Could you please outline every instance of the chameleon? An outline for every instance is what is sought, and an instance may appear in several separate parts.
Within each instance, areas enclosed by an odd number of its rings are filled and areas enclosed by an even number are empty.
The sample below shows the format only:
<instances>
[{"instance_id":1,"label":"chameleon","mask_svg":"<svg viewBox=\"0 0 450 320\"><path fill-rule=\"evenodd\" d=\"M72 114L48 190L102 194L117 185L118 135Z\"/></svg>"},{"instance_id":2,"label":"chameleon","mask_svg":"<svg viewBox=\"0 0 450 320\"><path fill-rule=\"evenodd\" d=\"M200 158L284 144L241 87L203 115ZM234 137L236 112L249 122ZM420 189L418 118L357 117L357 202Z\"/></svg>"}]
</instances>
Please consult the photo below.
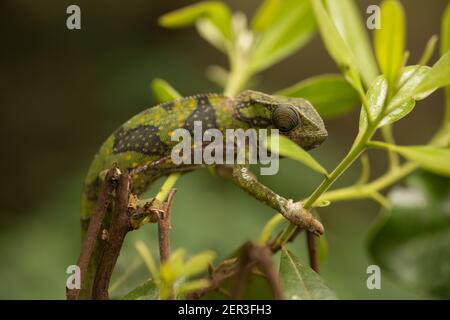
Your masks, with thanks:
<instances>
[{"instance_id":1,"label":"chameleon","mask_svg":"<svg viewBox=\"0 0 450 320\"><path fill-rule=\"evenodd\" d=\"M203 166L196 164L175 164L170 161L171 150L177 142L170 139L175 129L183 128L193 133L195 121L201 121L203 130L214 128L224 133L226 129L278 129L280 134L285 136L306 150L317 147L326 139L328 134L323 121L311 103L302 98L291 98L266 94L258 91L246 90L232 98L219 94L199 94L162 103L147 109L129 119L107 138L93 159L84 182L81 204L81 217L83 229L85 230L96 203L102 184L101 173L107 171L114 162L121 171L129 171L149 163L157 163L139 174L132 176L131 190L133 194L139 195L146 191L154 180L174 172L184 173ZM258 181L255 175L250 172L247 165L235 165L230 168L229 178L254 197L282 214L293 223L316 234L323 234L323 226L308 212L302 209L301 205L279 195Z\"/></svg>"}]
</instances>

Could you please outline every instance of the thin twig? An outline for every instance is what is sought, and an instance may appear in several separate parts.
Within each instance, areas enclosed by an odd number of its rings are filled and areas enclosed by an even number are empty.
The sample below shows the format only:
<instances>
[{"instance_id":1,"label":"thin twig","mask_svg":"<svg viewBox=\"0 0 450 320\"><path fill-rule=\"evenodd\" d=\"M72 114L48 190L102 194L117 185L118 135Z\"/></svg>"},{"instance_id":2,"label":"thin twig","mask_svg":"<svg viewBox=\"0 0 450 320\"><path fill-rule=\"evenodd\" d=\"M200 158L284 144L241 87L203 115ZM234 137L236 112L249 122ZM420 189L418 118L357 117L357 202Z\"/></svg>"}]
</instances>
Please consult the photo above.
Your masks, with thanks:
<instances>
[{"instance_id":1,"label":"thin twig","mask_svg":"<svg viewBox=\"0 0 450 320\"><path fill-rule=\"evenodd\" d=\"M67 299L70 300L87 299L91 297L92 283L95 273L88 268L91 266L95 266L97 262L92 260L98 259L101 245L97 242L102 225L105 219L105 215L111 200L111 197L116 187L117 179L120 173L117 167L117 163L113 165L106 175L102 189L97 200L94 212L90 218L88 229L85 235L77 264L80 269L81 281L81 289L71 289L67 291Z\"/></svg>"},{"instance_id":2,"label":"thin twig","mask_svg":"<svg viewBox=\"0 0 450 320\"><path fill-rule=\"evenodd\" d=\"M115 209L112 217L111 224L105 244L104 250L101 255L93 286L92 299L104 300L109 299L108 289L113 270L119 256L126 234L132 229L128 215L128 203L130 195L130 177L128 173L122 173L119 178L116 194Z\"/></svg>"},{"instance_id":3,"label":"thin twig","mask_svg":"<svg viewBox=\"0 0 450 320\"><path fill-rule=\"evenodd\" d=\"M248 282L249 275L253 273L253 270L256 265L260 265L268 282L271 287L275 299L279 300L284 298L284 294L281 287L276 269L272 260L272 253L270 247L266 246L257 246L250 242L246 242L243 247L239 259L235 260L232 264L228 264L225 269L220 266L214 270L210 277L212 284L207 288L191 294L188 298L199 298L207 293L216 289L220 291L220 286L225 280L234 275L235 275L234 286L230 295L232 299L241 299L245 292L245 289Z\"/></svg>"},{"instance_id":4,"label":"thin twig","mask_svg":"<svg viewBox=\"0 0 450 320\"><path fill-rule=\"evenodd\" d=\"M162 205L163 210L158 210L158 232L159 244L160 260L160 264L162 264L170 259L170 231L171 227L170 218L171 209L173 204L174 197L177 189L170 189L170 190L167 196L167 200ZM173 287L169 288L170 292L168 298L171 300L175 299Z\"/></svg>"},{"instance_id":5,"label":"thin twig","mask_svg":"<svg viewBox=\"0 0 450 320\"><path fill-rule=\"evenodd\" d=\"M231 295L229 291L224 288L220 287L217 290L218 292L228 298L231 298Z\"/></svg>"},{"instance_id":6,"label":"thin twig","mask_svg":"<svg viewBox=\"0 0 450 320\"><path fill-rule=\"evenodd\" d=\"M252 242L246 242L243 247L240 255L235 278L235 283L233 288L231 292L231 299L241 299L244 293L245 293L245 289L247 284L250 271L252 259L251 256L251 251L253 247Z\"/></svg>"},{"instance_id":7,"label":"thin twig","mask_svg":"<svg viewBox=\"0 0 450 320\"><path fill-rule=\"evenodd\" d=\"M238 259L233 259L231 260L225 260L216 268L213 271L209 276L210 284L208 287L197 290L188 294L186 297L187 300L199 299L206 294L219 288L221 284L235 274L237 267L238 263Z\"/></svg>"},{"instance_id":8,"label":"thin twig","mask_svg":"<svg viewBox=\"0 0 450 320\"><path fill-rule=\"evenodd\" d=\"M272 289L273 295L276 300L280 300L284 299L284 295L279 279L277 271L273 263L272 258L272 253L270 247L266 246L254 246L252 249L252 258L257 261L263 270Z\"/></svg>"},{"instance_id":9,"label":"thin twig","mask_svg":"<svg viewBox=\"0 0 450 320\"><path fill-rule=\"evenodd\" d=\"M310 265L310 266L315 272L319 273L320 271L319 261L317 253L316 236L316 235L310 232L307 232L307 242Z\"/></svg>"},{"instance_id":10,"label":"thin twig","mask_svg":"<svg viewBox=\"0 0 450 320\"><path fill-rule=\"evenodd\" d=\"M176 189L171 189L167 198L167 200L164 206L164 210L160 213L158 223L159 250L160 254L160 262L162 263L168 261L170 257L170 231L171 227L170 218L170 214L173 203L174 196L176 192Z\"/></svg>"}]
</instances>

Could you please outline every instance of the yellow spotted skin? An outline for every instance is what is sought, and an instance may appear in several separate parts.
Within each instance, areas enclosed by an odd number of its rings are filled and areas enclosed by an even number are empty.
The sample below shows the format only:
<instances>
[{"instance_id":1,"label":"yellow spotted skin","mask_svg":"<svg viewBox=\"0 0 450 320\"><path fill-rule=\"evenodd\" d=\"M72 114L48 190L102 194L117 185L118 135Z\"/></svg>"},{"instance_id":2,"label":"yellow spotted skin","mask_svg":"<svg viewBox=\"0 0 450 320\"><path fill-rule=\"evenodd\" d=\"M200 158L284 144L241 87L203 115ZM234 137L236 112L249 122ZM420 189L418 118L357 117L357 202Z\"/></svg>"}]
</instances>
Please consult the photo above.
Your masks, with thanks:
<instances>
[{"instance_id":1,"label":"yellow spotted skin","mask_svg":"<svg viewBox=\"0 0 450 320\"><path fill-rule=\"evenodd\" d=\"M159 164L141 174L133 176L132 187L132 193L139 194L143 193L155 179L173 172L184 172L194 169L200 165L175 165L170 160L171 150L179 141L171 141L170 137L176 129L185 128L193 134L194 121L201 121L203 131L212 128L218 129L225 135L225 129L272 128L277 127L273 121L274 115L286 105L293 107L298 115L298 124L288 132L281 132L298 144L306 149L313 148L325 139L326 131L322 120L315 110L306 100L298 98L285 98L248 90L243 92L233 99L219 94L201 94L160 104L145 110L130 119L117 129L104 143L96 155L88 171L85 181L82 195L81 212L82 220L86 220L91 215L101 187L101 173L110 168L113 163L117 163L119 170L124 171L156 162ZM157 161L166 158L166 161ZM285 118L283 114L280 119Z\"/></svg>"},{"instance_id":2,"label":"yellow spotted skin","mask_svg":"<svg viewBox=\"0 0 450 320\"><path fill-rule=\"evenodd\" d=\"M172 132L179 128L184 128L193 133L193 127L194 121L201 121L203 130L214 128L224 131L228 128L245 128L249 125L233 116L233 99L217 94L202 94L157 105L143 111L130 119L109 136L96 155L90 167L86 177L82 196L81 217L86 218L90 216L99 192L100 183L100 174L111 167L113 163L117 163L120 170L128 170L154 162L170 155L172 147L178 143L170 140ZM182 171L193 170L192 166L181 165L176 167L169 159L142 174L134 176L132 186L134 193L139 194L145 191L152 182L159 177L175 171Z\"/></svg>"}]
</instances>

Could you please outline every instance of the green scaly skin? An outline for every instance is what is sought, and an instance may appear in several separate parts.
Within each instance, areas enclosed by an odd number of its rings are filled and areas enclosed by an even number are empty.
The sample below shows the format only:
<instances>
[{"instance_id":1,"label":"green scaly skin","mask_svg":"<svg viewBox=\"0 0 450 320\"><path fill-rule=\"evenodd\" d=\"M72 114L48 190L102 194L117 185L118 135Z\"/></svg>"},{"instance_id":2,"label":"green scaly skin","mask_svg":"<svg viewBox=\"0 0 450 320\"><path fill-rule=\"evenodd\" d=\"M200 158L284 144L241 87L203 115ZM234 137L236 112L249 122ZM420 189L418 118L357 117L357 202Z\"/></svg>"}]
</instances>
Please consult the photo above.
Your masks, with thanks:
<instances>
[{"instance_id":1,"label":"green scaly skin","mask_svg":"<svg viewBox=\"0 0 450 320\"><path fill-rule=\"evenodd\" d=\"M133 117L116 130L104 143L96 155L90 167L85 181L81 205L81 216L84 232L94 208L101 186L101 175L115 162L121 171L129 170L150 164L162 159L166 160L138 175L132 177L132 193L139 195L146 191L151 183L158 178L174 172L185 172L202 166L200 165L176 165L170 162L171 148L179 143L169 138L175 129L184 128L193 133L194 121L201 121L203 130L214 128L219 130L225 135L225 129L266 129L279 128L281 133L305 149L311 149L320 144L327 136L323 121L310 103L304 99L279 97L248 90L238 95L234 99L216 94L200 94L157 105L146 110ZM309 215L303 212L292 212L302 210L257 181L255 177L241 166L235 166L231 178L242 188L259 200L284 214L288 219L316 233L323 233L323 227ZM300 220L293 217L301 215Z\"/></svg>"}]
</instances>

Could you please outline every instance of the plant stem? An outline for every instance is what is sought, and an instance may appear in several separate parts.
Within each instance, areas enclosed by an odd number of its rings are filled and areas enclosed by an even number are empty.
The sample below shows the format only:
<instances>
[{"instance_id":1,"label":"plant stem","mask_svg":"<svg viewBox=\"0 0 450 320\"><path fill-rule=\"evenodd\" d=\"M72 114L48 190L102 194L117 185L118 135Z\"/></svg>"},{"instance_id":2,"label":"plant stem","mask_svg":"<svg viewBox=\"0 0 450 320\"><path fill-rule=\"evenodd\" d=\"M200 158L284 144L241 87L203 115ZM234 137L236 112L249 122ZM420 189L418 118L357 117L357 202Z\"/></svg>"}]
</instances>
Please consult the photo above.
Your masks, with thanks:
<instances>
[{"instance_id":1,"label":"plant stem","mask_svg":"<svg viewBox=\"0 0 450 320\"><path fill-rule=\"evenodd\" d=\"M394 170L389 171L377 179L368 184L361 186L353 186L339 189L327 192L322 195L319 199L319 201L323 201L327 200L332 202L356 199L362 199L371 197L372 194L389 186L405 177L417 169L418 166L416 164L408 162Z\"/></svg>"},{"instance_id":2,"label":"plant stem","mask_svg":"<svg viewBox=\"0 0 450 320\"><path fill-rule=\"evenodd\" d=\"M383 127L382 126L381 131L383 138L387 143L391 144L395 144L395 140L393 134L392 126L391 125L387 125ZM388 153L389 164L390 168L397 168L399 165L399 155L391 150L389 150Z\"/></svg>"},{"instance_id":3,"label":"plant stem","mask_svg":"<svg viewBox=\"0 0 450 320\"><path fill-rule=\"evenodd\" d=\"M358 140L358 136L355 144L354 144L349 152L328 177L323 180L322 182L305 202L304 205L304 209L308 210L312 208L314 204L323 193L332 185L351 164L355 161L364 150L366 146L366 144L371 138L375 132L377 127L378 121L376 121L369 125L363 135ZM281 246L291 237L297 227L297 226L291 223L284 231L276 240L276 245Z\"/></svg>"},{"instance_id":4,"label":"plant stem","mask_svg":"<svg viewBox=\"0 0 450 320\"><path fill-rule=\"evenodd\" d=\"M229 77L227 84L224 90L224 94L227 96L233 97L243 89L248 81L250 77L250 72L248 71L248 67L246 67L246 63L240 59L237 59L236 63L233 64Z\"/></svg>"},{"instance_id":5,"label":"plant stem","mask_svg":"<svg viewBox=\"0 0 450 320\"><path fill-rule=\"evenodd\" d=\"M408 162L401 166L393 168L377 179L365 185L357 185L326 192L321 196L319 197L318 201L333 201L331 202L355 199L361 199L370 197L375 193L389 186L405 177L417 169L418 165ZM449 130L444 125L435 135L428 144L438 147L443 147L447 146L449 139ZM366 144L375 147L385 148L386 144L381 142L372 142Z\"/></svg>"},{"instance_id":6,"label":"plant stem","mask_svg":"<svg viewBox=\"0 0 450 320\"><path fill-rule=\"evenodd\" d=\"M175 184L179 177L180 177L181 173L177 172L169 175L170 176L166 179L159 192L156 196L155 199L156 199L161 202L164 202L169 194L169 193Z\"/></svg>"},{"instance_id":7,"label":"plant stem","mask_svg":"<svg viewBox=\"0 0 450 320\"><path fill-rule=\"evenodd\" d=\"M279 213L278 213L275 215L267 222L262 231L259 240L259 245L263 245L268 243L272 234L274 229L281 223L287 220L286 219L285 217Z\"/></svg>"}]
</instances>

